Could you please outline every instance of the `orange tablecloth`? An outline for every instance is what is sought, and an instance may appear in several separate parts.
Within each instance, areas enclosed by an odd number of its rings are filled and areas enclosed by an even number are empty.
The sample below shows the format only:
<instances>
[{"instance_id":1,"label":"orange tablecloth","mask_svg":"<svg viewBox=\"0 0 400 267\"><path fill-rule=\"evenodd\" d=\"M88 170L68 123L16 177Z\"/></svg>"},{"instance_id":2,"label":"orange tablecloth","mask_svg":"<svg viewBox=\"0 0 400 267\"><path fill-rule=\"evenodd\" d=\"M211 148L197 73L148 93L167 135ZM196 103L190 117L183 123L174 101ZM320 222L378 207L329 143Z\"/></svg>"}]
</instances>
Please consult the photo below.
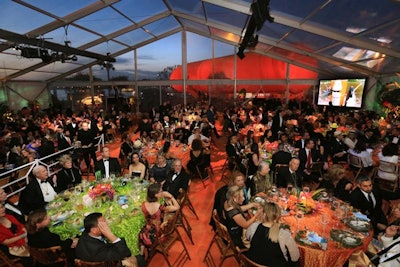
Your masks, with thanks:
<instances>
[{"instance_id":1,"label":"orange tablecloth","mask_svg":"<svg viewBox=\"0 0 400 267\"><path fill-rule=\"evenodd\" d=\"M365 252L372 239L372 231L370 231L369 236L365 236L363 239L363 245L355 248L346 248L342 247L336 242L330 239L330 230L333 228L337 228L345 230L350 229L335 218L334 212L328 207L324 207L311 214L307 214L303 218L299 220L299 229L301 230L307 227L310 231L314 231L320 235L325 237L329 237L328 242L327 250L322 250L299 244L298 244L301 256L301 266L308 267L342 267L344 263L348 260L352 253L361 249ZM281 218L283 222L291 225L291 229L297 232L297 219L293 216L285 216ZM320 220L322 214L326 214L330 219L330 223L325 228L324 234L322 233L323 227ZM364 236L361 233L360 236Z\"/></svg>"}]
</instances>

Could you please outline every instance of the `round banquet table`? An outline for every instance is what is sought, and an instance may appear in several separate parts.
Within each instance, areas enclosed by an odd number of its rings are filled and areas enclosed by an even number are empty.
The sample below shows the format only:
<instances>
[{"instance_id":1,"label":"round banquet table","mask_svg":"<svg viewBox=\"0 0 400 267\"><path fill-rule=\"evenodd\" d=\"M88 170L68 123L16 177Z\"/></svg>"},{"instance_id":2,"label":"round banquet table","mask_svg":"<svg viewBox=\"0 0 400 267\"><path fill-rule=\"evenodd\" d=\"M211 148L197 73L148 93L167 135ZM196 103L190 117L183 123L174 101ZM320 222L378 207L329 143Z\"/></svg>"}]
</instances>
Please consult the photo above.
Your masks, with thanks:
<instances>
[{"instance_id":1,"label":"round banquet table","mask_svg":"<svg viewBox=\"0 0 400 267\"><path fill-rule=\"evenodd\" d=\"M83 192L67 191L58 195L57 198L48 204L48 214L52 219L50 231L59 235L63 241L68 238L80 237L83 228L83 220L86 215L95 212L101 212L109 224L111 230L117 236L125 239L127 244L131 251L132 255L139 255L138 238L139 231L145 223L144 215L141 210L141 204L144 200L146 196L146 185L136 182L129 181L126 185L122 185L121 180L116 180L112 182L115 192L113 201L103 197L98 197L93 200L93 204L90 206L83 205L83 198L88 192L89 188L83 189ZM121 205L117 200L126 198L126 206ZM95 183L91 183L93 186Z\"/></svg>"},{"instance_id":2,"label":"round banquet table","mask_svg":"<svg viewBox=\"0 0 400 267\"><path fill-rule=\"evenodd\" d=\"M298 244L301 256L301 266L308 267L342 267L344 263L348 260L352 253L361 249L365 252L372 239L372 231L366 234L364 234L353 231L357 237L362 238L363 244L354 248L346 248L334 241L329 237L327 248L326 250L310 247L306 245ZM289 224L295 233L299 230L307 229L325 237L330 236L330 231L332 228L344 230L350 230L349 228L337 219L333 211L330 207L324 206L310 214L306 214L303 218L299 220L299 229L297 229L297 221L294 215L286 216L282 216L281 220L285 223ZM323 231L323 227L320 220L322 214L326 214L330 220L329 224L325 226L324 234Z\"/></svg>"}]
</instances>

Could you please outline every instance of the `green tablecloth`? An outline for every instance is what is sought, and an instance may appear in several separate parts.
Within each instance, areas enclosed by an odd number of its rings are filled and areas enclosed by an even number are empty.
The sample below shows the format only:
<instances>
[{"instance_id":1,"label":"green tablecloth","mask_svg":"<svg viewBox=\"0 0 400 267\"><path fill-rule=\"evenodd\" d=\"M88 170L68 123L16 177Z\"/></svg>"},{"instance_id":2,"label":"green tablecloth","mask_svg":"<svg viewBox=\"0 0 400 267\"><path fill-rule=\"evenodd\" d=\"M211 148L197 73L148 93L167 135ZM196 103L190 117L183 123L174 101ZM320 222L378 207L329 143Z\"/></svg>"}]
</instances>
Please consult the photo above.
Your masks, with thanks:
<instances>
[{"instance_id":1,"label":"green tablecloth","mask_svg":"<svg viewBox=\"0 0 400 267\"><path fill-rule=\"evenodd\" d=\"M50 231L60 235L61 239L73 238L79 236L83 230L83 220L85 216L93 212L101 212L105 218L114 234L125 239L133 255L139 254L138 237L140 230L145 223L145 219L141 210L141 204L145 199L147 187L139 183L128 182L126 185L122 186L120 181L116 181L112 183L115 190L115 194L114 201L104 197L97 197L91 206L83 206L82 201L84 195L87 195L89 188L85 189L81 193L69 192L60 195L48 205L48 213L52 220ZM121 205L117 200L121 197L126 197L127 201L125 205Z\"/></svg>"}]
</instances>

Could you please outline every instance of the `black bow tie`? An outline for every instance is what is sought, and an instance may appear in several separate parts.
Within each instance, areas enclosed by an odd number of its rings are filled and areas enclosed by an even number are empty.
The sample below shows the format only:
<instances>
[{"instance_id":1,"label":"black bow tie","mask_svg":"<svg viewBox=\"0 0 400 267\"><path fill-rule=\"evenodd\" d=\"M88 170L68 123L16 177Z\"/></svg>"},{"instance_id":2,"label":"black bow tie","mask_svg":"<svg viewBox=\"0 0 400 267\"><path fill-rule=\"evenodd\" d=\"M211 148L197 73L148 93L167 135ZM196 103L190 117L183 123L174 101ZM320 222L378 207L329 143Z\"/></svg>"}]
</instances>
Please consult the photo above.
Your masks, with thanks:
<instances>
[{"instance_id":1,"label":"black bow tie","mask_svg":"<svg viewBox=\"0 0 400 267\"><path fill-rule=\"evenodd\" d=\"M41 181L41 183L47 183L47 181Z\"/></svg>"},{"instance_id":2,"label":"black bow tie","mask_svg":"<svg viewBox=\"0 0 400 267\"><path fill-rule=\"evenodd\" d=\"M103 159L104 162L109 161L108 159Z\"/></svg>"}]
</instances>

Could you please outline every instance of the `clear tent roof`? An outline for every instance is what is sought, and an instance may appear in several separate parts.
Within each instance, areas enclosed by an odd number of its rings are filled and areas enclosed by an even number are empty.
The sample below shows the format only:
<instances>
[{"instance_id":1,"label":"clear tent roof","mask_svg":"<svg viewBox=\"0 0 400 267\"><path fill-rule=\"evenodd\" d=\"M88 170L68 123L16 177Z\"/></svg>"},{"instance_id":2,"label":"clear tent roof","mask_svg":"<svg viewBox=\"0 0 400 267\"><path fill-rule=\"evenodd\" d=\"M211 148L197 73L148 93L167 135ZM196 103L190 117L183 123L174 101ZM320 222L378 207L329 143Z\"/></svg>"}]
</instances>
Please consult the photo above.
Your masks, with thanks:
<instances>
[{"instance_id":1,"label":"clear tent roof","mask_svg":"<svg viewBox=\"0 0 400 267\"><path fill-rule=\"evenodd\" d=\"M67 40L69 46L80 50L116 58L129 53L153 42L173 36L183 30L233 46L238 46L250 17L252 0L85 0L56 1L40 0L5 0L1 2L0 17L0 80L37 80L51 82L86 69L90 66L98 66L101 60L79 55L77 61L56 61L44 62L39 58L27 58L20 55L21 51L15 49L27 45L9 37L9 31L25 38L34 38L65 46ZM393 75L400 72L400 0L372 0L356 1L334 0L270 0L270 14L275 19L273 23L266 22L259 32L258 44L253 51L264 55L319 72L321 77L334 76L368 76ZM175 49L181 49L180 43Z\"/></svg>"}]
</instances>

